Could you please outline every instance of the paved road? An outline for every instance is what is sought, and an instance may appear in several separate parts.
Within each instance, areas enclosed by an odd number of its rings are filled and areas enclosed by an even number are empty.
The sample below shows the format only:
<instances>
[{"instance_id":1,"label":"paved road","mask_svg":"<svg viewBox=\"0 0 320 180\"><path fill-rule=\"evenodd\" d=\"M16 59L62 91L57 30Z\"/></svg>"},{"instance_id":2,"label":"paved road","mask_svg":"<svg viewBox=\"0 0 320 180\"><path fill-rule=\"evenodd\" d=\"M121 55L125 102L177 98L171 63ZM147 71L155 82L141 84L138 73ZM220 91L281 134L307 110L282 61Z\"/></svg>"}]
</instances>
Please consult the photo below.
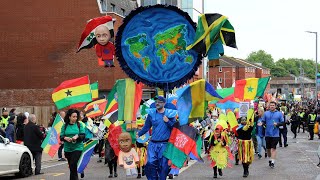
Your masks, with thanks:
<instances>
[{"instance_id":1,"label":"paved road","mask_svg":"<svg viewBox=\"0 0 320 180\"><path fill-rule=\"evenodd\" d=\"M320 179L320 168L317 167L318 159L316 152L319 145L320 140L316 139L310 142L307 137L308 133L299 133L297 139L293 139L292 133L288 132L288 140L289 146L285 148L278 147L278 157L274 169L269 168L267 159L262 158L260 160L256 158L252 165L249 167L250 175L246 179L255 180L309 180ZM38 176L32 176L24 179L51 180L63 180L69 178L69 171L66 162L59 162L54 160L43 163L43 171L45 174ZM183 168L181 174L174 179L201 180L212 179L213 175L212 168L209 167L209 162L205 161L205 163L198 163L191 161L188 167ZM108 167L102 163L96 163L98 157L94 156L92 159L86 170L85 177L84 179L106 179L109 174ZM242 166L238 165L231 168L225 169L223 171L223 176L217 179L228 179L232 180L245 179L242 177L243 171ZM134 179L136 177L126 178L122 168L118 168L119 177L116 179ZM8 176L0 178L1 179L13 179L15 176ZM141 179L146 179L145 177Z\"/></svg>"}]
</instances>

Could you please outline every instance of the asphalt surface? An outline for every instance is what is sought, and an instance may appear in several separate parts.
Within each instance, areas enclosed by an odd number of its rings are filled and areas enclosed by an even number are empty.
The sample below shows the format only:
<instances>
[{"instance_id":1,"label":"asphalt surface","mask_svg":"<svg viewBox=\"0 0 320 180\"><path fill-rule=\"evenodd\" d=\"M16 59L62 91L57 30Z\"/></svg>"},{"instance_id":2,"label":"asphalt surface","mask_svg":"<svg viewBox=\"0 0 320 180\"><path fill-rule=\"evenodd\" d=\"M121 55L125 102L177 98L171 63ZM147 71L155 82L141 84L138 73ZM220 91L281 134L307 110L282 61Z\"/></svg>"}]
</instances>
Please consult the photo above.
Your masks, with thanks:
<instances>
[{"instance_id":1,"label":"asphalt surface","mask_svg":"<svg viewBox=\"0 0 320 180\"><path fill-rule=\"evenodd\" d=\"M235 180L241 179L256 180L313 180L315 179L320 180L320 168L316 166L319 161L317 154L317 151L320 141L316 136L316 139L312 141L308 140L308 133L299 132L297 139L293 139L293 134L288 131L288 147L277 147L278 155L275 164L275 168L271 169L268 165L268 160L264 158L258 159L256 155L254 160L249 169L250 174L248 178L243 178L243 169L241 164L236 166L234 164L232 168L227 168L223 170L223 176L218 177L218 179ZM42 165L42 171L45 174L27 177L23 179L44 180L60 180L69 179L69 170L66 162L62 162L55 160L46 160ZM205 163L199 163L194 161L190 161L188 166L181 169L180 175L173 179L202 180L213 179L213 171L204 155ZM85 172L85 177L82 179L98 179L96 180L108 179L109 171L107 166L103 163L97 163L98 157L93 156ZM126 177L123 168L118 167L118 179L136 179L136 177ZM1 176L0 179L18 179L12 175ZM146 180L146 177L141 178Z\"/></svg>"}]
</instances>

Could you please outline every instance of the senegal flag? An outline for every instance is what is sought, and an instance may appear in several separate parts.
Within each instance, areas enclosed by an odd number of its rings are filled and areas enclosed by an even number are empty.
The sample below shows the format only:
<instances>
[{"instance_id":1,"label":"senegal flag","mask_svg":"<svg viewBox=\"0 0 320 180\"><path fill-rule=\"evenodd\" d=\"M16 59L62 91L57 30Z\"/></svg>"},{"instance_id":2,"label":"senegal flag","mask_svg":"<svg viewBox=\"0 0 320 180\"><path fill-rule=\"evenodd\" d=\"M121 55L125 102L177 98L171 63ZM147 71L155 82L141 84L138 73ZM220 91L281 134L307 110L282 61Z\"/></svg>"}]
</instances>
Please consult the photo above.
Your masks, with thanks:
<instances>
[{"instance_id":1,"label":"senegal flag","mask_svg":"<svg viewBox=\"0 0 320 180\"><path fill-rule=\"evenodd\" d=\"M257 97L262 97L270 79L270 77L266 77L264 78L251 78L239 80L238 79L235 83L234 97L239 99L240 101L249 100L254 100L256 96Z\"/></svg>"},{"instance_id":2,"label":"senegal flag","mask_svg":"<svg viewBox=\"0 0 320 180\"><path fill-rule=\"evenodd\" d=\"M52 93L52 98L58 109L61 109L70 105L75 104L81 102L88 102L92 101L92 97L90 85L88 76L85 76L80 78L69 80L62 82L57 88L56 87Z\"/></svg>"},{"instance_id":3,"label":"senegal flag","mask_svg":"<svg viewBox=\"0 0 320 180\"><path fill-rule=\"evenodd\" d=\"M60 146L60 137L61 129L64 123L62 118L58 113L57 116L56 116L53 124L49 132L43 142L41 146L43 149L43 151L52 157L54 157Z\"/></svg>"}]
</instances>

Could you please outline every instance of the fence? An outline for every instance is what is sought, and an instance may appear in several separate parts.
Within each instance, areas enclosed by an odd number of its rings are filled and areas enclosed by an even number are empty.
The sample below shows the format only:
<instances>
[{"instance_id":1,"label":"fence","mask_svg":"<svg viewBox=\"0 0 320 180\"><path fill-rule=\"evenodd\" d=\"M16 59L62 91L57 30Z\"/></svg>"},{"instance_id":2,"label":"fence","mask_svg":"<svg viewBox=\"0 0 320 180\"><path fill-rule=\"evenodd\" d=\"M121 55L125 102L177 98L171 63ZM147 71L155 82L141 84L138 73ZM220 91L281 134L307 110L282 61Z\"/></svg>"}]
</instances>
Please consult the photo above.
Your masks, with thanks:
<instances>
[{"instance_id":1,"label":"fence","mask_svg":"<svg viewBox=\"0 0 320 180\"><path fill-rule=\"evenodd\" d=\"M17 114L23 112L21 113L27 112L31 114L35 114L37 119L37 124L42 125L45 127L47 127L48 124L52 113L56 111L56 107L54 106L23 106L19 107L6 107L9 112L12 108L16 108L15 114L16 112L16 116ZM1 109L3 108L2 106ZM2 113L1 111L0 113Z\"/></svg>"}]
</instances>

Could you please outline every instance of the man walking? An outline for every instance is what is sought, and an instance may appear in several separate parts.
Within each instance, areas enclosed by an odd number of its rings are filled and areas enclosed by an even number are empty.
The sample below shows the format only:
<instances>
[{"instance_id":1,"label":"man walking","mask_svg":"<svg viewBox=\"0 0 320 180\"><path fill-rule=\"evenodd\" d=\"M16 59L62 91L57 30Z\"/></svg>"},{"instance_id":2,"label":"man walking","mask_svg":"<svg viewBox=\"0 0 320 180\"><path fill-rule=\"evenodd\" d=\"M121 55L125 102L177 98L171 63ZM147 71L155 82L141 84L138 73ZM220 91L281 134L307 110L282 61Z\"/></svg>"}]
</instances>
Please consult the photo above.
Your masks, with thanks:
<instances>
[{"instance_id":1,"label":"man walking","mask_svg":"<svg viewBox=\"0 0 320 180\"><path fill-rule=\"evenodd\" d=\"M147 163L145 169L146 175L148 180L165 180L169 172L168 159L162 155L165 150L174 124L176 122L175 117L170 117L169 110L164 108L166 101L165 97L160 96L156 98L156 110L154 109L150 110L144 126L137 134L137 138L143 135L152 128L152 134L151 139L148 145L147 152Z\"/></svg>"},{"instance_id":2,"label":"man walking","mask_svg":"<svg viewBox=\"0 0 320 180\"><path fill-rule=\"evenodd\" d=\"M266 111L263 116L262 121L266 126L265 134L266 146L269 159L271 156L271 159L269 161L269 166L272 168L274 168L275 161L276 155L276 147L279 141L279 126L283 126L284 125L284 121L283 114L280 112L276 110L276 103L272 101L269 105L269 111Z\"/></svg>"},{"instance_id":3,"label":"man walking","mask_svg":"<svg viewBox=\"0 0 320 180\"><path fill-rule=\"evenodd\" d=\"M29 117L29 122L25 125L24 130L24 145L28 147L32 154L35 161L35 167L36 165L35 171L35 175L42 174L44 174L39 171L41 171L41 167L42 151L41 144L44 136L43 135L40 130L39 126L36 125L36 117L34 114L30 114Z\"/></svg>"},{"instance_id":4,"label":"man walking","mask_svg":"<svg viewBox=\"0 0 320 180\"><path fill-rule=\"evenodd\" d=\"M307 120L308 125L308 129L310 136L309 140L313 140L314 138L314 127L317 116L317 114L315 110L311 110L313 111L308 115L308 122Z\"/></svg>"}]
</instances>

